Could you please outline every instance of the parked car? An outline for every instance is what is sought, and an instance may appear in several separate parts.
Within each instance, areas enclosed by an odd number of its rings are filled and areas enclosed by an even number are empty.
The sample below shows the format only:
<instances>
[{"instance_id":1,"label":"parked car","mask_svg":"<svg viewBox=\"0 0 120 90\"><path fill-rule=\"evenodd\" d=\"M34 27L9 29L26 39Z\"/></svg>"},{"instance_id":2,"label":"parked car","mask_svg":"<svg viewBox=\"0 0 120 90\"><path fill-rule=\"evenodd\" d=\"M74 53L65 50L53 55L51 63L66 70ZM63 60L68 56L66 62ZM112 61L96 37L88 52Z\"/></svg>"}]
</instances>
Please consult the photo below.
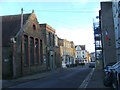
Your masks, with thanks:
<instances>
[{"instance_id":1,"label":"parked car","mask_svg":"<svg viewBox=\"0 0 120 90\"><path fill-rule=\"evenodd\" d=\"M108 70L107 72L107 69L104 77L104 85L108 87L112 87L113 79L113 73L111 69L111 66Z\"/></svg>"},{"instance_id":2,"label":"parked car","mask_svg":"<svg viewBox=\"0 0 120 90\"><path fill-rule=\"evenodd\" d=\"M112 67L115 63L116 62L112 62L108 64L104 67L104 70L105 74L109 73L111 71Z\"/></svg>"},{"instance_id":3,"label":"parked car","mask_svg":"<svg viewBox=\"0 0 120 90\"><path fill-rule=\"evenodd\" d=\"M113 78L114 78L112 83L113 87L117 89L118 90L120 90L120 61L118 62L112 66Z\"/></svg>"},{"instance_id":4,"label":"parked car","mask_svg":"<svg viewBox=\"0 0 120 90\"><path fill-rule=\"evenodd\" d=\"M72 63L73 62L66 62L66 67L70 67Z\"/></svg>"},{"instance_id":5,"label":"parked car","mask_svg":"<svg viewBox=\"0 0 120 90\"><path fill-rule=\"evenodd\" d=\"M90 68L95 68L95 62L90 62L89 65Z\"/></svg>"},{"instance_id":6,"label":"parked car","mask_svg":"<svg viewBox=\"0 0 120 90\"><path fill-rule=\"evenodd\" d=\"M111 63L107 65L106 66L104 69L105 72L104 85L107 86L111 87L112 85L116 90L120 90L120 61L116 63L114 64L115 63Z\"/></svg>"},{"instance_id":7,"label":"parked car","mask_svg":"<svg viewBox=\"0 0 120 90\"><path fill-rule=\"evenodd\" d=\"M110 62L112 63L108 63L104 68L104 74L105 72L104 77L104 85L108 87L112 87L113 80L113 76L112 67L115 63L116 62Z\"/></svg>"}]
</instances>

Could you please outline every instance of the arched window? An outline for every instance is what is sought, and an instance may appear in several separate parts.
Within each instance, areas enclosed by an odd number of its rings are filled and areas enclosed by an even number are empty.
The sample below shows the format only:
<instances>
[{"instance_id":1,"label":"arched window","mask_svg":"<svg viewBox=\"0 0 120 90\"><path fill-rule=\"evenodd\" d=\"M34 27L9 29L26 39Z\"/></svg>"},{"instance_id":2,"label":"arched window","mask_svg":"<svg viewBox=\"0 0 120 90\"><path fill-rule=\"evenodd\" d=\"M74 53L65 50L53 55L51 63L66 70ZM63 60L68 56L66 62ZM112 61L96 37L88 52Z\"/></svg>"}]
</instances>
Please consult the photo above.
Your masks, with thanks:
<instances>
[{"instance_id":1,"label":"arched window","mask_svg":"<svg viewBox=\"0 0 120 90\"><path fill-rule=\"evenodd\" d=\"M33 25L33 29L36 30L36 26L34 22Z\"/></svg>"}]
</instances>

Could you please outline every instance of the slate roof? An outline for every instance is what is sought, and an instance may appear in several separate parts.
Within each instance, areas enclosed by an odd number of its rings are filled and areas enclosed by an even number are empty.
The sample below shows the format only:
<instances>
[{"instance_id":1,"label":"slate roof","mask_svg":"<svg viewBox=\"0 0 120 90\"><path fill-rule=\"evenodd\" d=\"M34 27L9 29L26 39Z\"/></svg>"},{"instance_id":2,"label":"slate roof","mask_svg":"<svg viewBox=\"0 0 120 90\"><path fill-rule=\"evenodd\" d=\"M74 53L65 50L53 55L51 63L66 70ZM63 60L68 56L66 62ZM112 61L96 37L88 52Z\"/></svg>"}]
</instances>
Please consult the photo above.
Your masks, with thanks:
<instances>
[{"instance_id":1,"label":"slate roof","mask_svg":"<svg viewBox=\"0 0 120 90\"><path fill-rule=\"evenodd\" d=\"M84 50L85 50L85 45L80 45L81 49Z\"/></svg>"},{"instance_id":2,"label":"slate roof","mask_svg":"<svg viewBox=\"0 0 120 90\"><path fill-rule=\"evenodd\" d=\"M18 32L20 30L21 24L21 14L17 15L14 15L2 16L2 46L4 46L9 45L10 41L10 38L15 36ZM24 14L23 17L23 24L25 24L25 22L31 14Z\"/></svg>"},{"instance_id":3,"label":"slate roof","mask_svg":"<svg viewBox=\"0 0 120 90\"><path fill-rule=\"evenodd\" d=\"M78 46L82 47L81 48L81 50L85 50L85 45L76 45L75 48Z\"/></svg>"}]
</instances>

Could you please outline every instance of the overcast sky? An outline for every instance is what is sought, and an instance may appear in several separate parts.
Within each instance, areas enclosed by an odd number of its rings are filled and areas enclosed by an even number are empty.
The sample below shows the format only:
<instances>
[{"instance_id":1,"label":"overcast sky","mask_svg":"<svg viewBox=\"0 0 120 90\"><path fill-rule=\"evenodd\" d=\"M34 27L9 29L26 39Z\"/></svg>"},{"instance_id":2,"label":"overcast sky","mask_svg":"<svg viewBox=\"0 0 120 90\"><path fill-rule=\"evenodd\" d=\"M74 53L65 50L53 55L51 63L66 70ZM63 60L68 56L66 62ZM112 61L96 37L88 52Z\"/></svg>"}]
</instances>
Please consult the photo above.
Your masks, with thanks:
<instances>
[{"instance_id":1,"label":"overcast sky","mask_svg":"<svg viewBox=\"0 0 120 90\"><path fill-rule=\"evenodd\" d=\"M0 14L1 16L5 15L9 15L20 14L21 12L21 8L25 9L24 10L23 13L31 13L34 8L34 10L36 15L39 22L40 23L46 23L48 24L56 30L56 33L60 38L70 40L68 41L73 41L75 45L86 45L86 49L90 52L94 52L94 43L93 26L93 17L94 19L97 15L98 17L98 12L100 8L100 0L92 0L94 1L82 0L47 0L43 2L43 0L35 0L30 2L29 0L26 1L22 0L18 0L16 3L15 0L8 1L10 0L2 0L0 3Z\"/></svg>"}]
</instances>

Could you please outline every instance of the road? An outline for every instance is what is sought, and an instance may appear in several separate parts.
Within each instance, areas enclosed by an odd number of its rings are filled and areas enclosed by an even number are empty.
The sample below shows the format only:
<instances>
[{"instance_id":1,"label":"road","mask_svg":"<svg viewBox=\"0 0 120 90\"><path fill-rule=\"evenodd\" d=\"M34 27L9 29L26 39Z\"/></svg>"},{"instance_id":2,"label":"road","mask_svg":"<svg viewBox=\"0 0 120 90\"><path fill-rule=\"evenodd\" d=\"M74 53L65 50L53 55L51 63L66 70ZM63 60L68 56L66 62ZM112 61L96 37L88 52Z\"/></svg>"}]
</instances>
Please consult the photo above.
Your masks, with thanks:
<instances>
[{"instance_id":1,"label":"road","mask_svg":"<svg viewBox=\"0 0 120 90\"><path fill-rule=\"evenodd\" d=\"M9 87L10 88L78 88L82 83L87 76L90 72L92 70L91 68L87 68L89 67L87 66L83 67L78 67L70 68L66 70L61 70L57 72L55 71L51 72L53 73L48 76L40 79L34 80L27 82L19 84L15 86Z\"/></svg>"}]
</instances>

